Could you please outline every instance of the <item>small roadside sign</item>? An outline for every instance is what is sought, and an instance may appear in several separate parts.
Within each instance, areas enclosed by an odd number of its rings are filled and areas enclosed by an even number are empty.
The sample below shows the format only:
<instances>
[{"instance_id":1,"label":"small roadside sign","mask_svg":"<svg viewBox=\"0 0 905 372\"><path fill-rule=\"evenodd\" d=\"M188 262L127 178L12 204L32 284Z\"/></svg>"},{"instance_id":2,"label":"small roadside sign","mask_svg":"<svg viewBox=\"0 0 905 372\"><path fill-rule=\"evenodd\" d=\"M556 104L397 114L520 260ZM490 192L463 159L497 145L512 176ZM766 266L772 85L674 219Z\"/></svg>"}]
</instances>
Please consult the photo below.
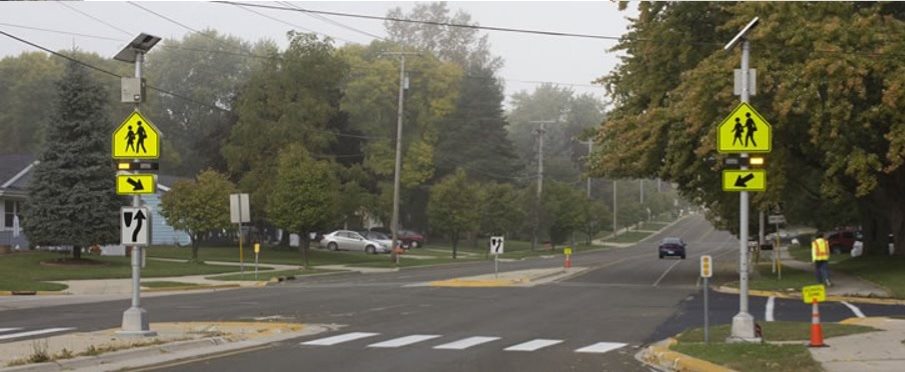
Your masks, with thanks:
<instances>
[{"instance_id":1,"label":"small roadside sign","mask_svg":"<svg viewBox=\"0 0 905 372\"><path fill-rule=\"evenodd\" d=\"M156 190L156 185L155 176L152 174L118 174L116 182L116 193L119 195L132 195L153 194Z\"/></svg>"},{"instance_id":2,"label":"small roadside sign","mask_svg":"<svg viewBox=\"0 0 905 372\"><path fill-rule=\"evenodd\" d=\"M768 223L771 224L785 224L786 222L784 215L769 215L768 218Z\"/></svg>"},{"instance_id":3,"label":"small roadside sign","mask_svg":"<svg viewBox=\"0 0 905 372\"><path fill-rule=\"evenodd\" d=\"M733 110L717 127L717 150L721 153L769 153L772 149L772 127L752 106L745 102L740 102Z\"/></svg>"},{"instance_id":4,"label":"small roadside sign","mask_svg":"<svg viewBox=\"0 0 905 372\"><path fill-rule=\"evenodd\" d=\"M490 253L494 255L498 255L504 253L504 237L500 236L490 237Z\"/></svg>"},{"instance_id":5,"label":"small roadside sign","mask_svg":"<svg viewBox=\"0 0 905 372\"><path fill-rule=\"evenodd\" d=\"M565 247L563 251L564 255L572 255L572 248L570 247Z\"/></svg>"},{"instance_id":6,"label":"small roadside sign","mask_svg":"<svg viewBox=\"0 0 905 372\"><path fill-rule=\"evenodd\" d=\"M700 276L704 278L708 278L712 277L712 259L710 255L705 255L700 257Z\"/></svg>"},{"instance_id":7,"label":"small roadside sign","mask_svg":"<svg viewBox=\"0 0 905 372\"><path fill-rule=\"evenodd\" d=\"M825 286L820 284L816 285L806 286L802 288L802 298L804 303L809 304L815 302L825 302L826 298Z\"/></svg>"},{"instance_id":8,"label":"small roadside sign","mask_svg":"<svg viewBox=\"0 0 905 372\"><path fill-rule=\"evenodd\" d=\"M260 243L255 243L254 246L254 253L257 254L260 252Z\"/></svg>"},{"instance_id":9,"label":"small roadside sign","mask_svg":"<svg viewBox=\"0 0 905 372\"><path fill-rule=\"evenodd\" d=\"M121 210L121 244L131 246L148 246L149 242L151 222L150 219L150 214L147 208L141 207L123 207Z\"/></svg>"},{"instance_id":10,"label":"small roadside sign","mask_svg":"<svg viewBox=\"0 0 905 372\"><path fill-rule=\"evenodd\" d=\"M114 159L158 159L160 155L159 148L160 131L137 110L131 113L115 130L112 135L112 154Z\"/></svg>"},{"instance_id":11,"label":"small roadside sign","mask_svg":"<svg viewBox=\"0 0 905 372\"><path fill-rule=\"evenodd\" d=\"M246 223L250 222L249 199L249 194L246 193L230 194L230 215L231 223Z\"/></svg>"},{"instance_id":12,"label":"small roadside sign","mask_svg":"<svg viewBox=\"0 0 905 372\"><path fill-rule=\"evenodd\" d=\"M748 170L723 170L722 179L722 185L723 191L731 192L748 191L766 191L766 171L763 169L750 169Z\"/></svg>"}]
</instances>

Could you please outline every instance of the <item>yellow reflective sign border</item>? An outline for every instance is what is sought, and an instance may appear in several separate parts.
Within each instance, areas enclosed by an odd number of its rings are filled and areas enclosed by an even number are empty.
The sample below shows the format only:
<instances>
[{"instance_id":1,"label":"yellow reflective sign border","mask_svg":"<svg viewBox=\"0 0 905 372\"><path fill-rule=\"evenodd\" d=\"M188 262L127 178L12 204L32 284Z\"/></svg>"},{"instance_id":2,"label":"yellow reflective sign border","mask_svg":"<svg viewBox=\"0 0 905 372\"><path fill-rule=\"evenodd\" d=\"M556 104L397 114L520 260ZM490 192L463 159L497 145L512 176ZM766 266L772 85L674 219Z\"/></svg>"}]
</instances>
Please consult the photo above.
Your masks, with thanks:
<instances>
[{"instance_id":1,"label":"yellow reflective sign border","mask_svg":"<svg viewBox=\"0 0 905 372\"><path fill-rule=\"evenodd\" d=\"M762 169L750 169L748 170L723 170L722 177L722 187L723 191L731 192L750 191L766 191L766 170Z\"/></svg>"},{"instance_id":2,"label":"yellow reflective sign border","mask_svg":"<svg viewBox=\"0 0 905 372\"><path fill-rule=\"evenodd\" d=\"M159 154L160 132L153 123L148 120L138 111L134 111L113 131L111 144L112 150L112 157L115 159L159 159Z\"/></svg>"},{"instance_id":3,"label":"yellow reflective sign border","mask_svg":"<svg viewBox=\"0 0 905 372\"><path fill-rule=\"evenodd\" d=\"M565 247L563 251L564 255L571 255L572 253L572 248L570 247Z\"/></svg>"},{"instance_id":4,"label":"yellow reflective sign border","mask_svg":"<svg viewBox=\"0 0 905 372\"><path fill-rule=\"evenodd\" d=\"M816 300L816 302L824 302L826 299L826 295L825 286L820 284L816 285L806 286L802 288L802 298L804 303L809 304Z\"/></svg>"},{"instance_id":5,"label":"yellow reflective sign border","mask_svg":"<svg viewBox=\"0 0 905 372\"><path fill-rule=\"evenodd\" d=\"M717 127L717 149L719 153L769 153L772 149L772 126L748 103L740 102L733 110Z\"/></svg>"},{"instance_id":6,"label":"yellow reflective sign border","mask_svg":"<svg viewBox=\"0 0 905 372\"><path fill-rule=\"evenodd\" d=\"M116 182L116 193L120 195L132 195L153 194L156 190L156 184L155 175L151 174L118 174Z\"/></svg>"}]
</instances>

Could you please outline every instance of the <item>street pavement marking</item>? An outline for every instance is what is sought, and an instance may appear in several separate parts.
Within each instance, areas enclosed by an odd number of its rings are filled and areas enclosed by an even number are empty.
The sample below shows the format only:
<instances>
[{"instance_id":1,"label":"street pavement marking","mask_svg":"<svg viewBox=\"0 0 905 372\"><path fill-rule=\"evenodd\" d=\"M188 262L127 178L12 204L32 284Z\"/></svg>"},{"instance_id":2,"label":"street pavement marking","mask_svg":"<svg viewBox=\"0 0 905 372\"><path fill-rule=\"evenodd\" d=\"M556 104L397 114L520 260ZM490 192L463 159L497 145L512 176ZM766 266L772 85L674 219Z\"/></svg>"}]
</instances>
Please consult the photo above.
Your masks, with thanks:
<instances>
[{"instance_id":1,"label":"street pavement marking","mask_svg":"<svg viewBox=\"0 0 905 372\"><path fill-rule=\"evenodd\" d=\"M1 335L0 336L0 340L4 340L31 336L52 333L67 331L77 329L70 327L63 327L61 328L51 328L32 331L23 332Z\"/></svg>"},{"instance_id":2,"label":"street pavement marking","mask_svg":"<svg viewBox=\"0 0 905 372\"><path fill-rule=\"evenodd\" d=\"M0 328L0 333L3 333L8 332L21 330L23 328L18 328L19 327L15 328Z\"/></svg>"},{"instance_id":3,"label":"street pavement marking","mask_svg":"<svg viewBox=\"0 0 905 372\"><path fill-rule=\"evenodd\" d=\"M368 347L381 348L394 348L404 346L436 338L441 337L440 335L410 335L412 336L407 336L368 345Z\"/></svg>"},{"instance_id":4,"label":"street pavement marking","mask_svg":"<svg viewBox=\"0 0 905 372\"><path fill-rule=\"evenodd\" d=\"M350 333L334 336L310 341L302 342L301 345L331 346L341 343L360 339L379 335L379 333L357 332Z\"/></svg>"},{"instance_id":5,"label":"street pavement marking","mask_svg":"<svg viewBox=\"0 0 905 372\"><path fill-rule=\"evenodd\" d=\"M547 339L536 339L534 340L515 345L509 347L504 349L506 351L534 351L546 347L558 344L563 342L563 340Z\"/></svg>"},{"instance_id":6,"label":"street pavement marking","mask_svg":"<svg viewBox=\"0 0 905 372\"><path fill-rule=\"evenodd\" d=\"M603 342L599 342L576 350L574 352L583 353L605 353L617 349L621 348L627 345L623 343Z\"/></svg>"},{"instance_id":7,"label":"street pavement marking","mask_svg":"<svg viewBox=\"0 0 905 372\"><path fill-rule=\"evenodd\" d=\"M684 261L685 260L678 260L669 267L652 285L656 287L659 283L675 266Z\"/></svg>"},{"instance_id":8,"label":"street pavement marking","mask_svg":"<svg viewBox=\"0 0 905 372\"><path fill-rule=\"evenodd\" d=\"M772 322L775 320L774 317L774 308L775 296L770 296L767 301L766 305L765 314L765 320L768 322Z\"/></svg>"},{"instance_id":9,"label":"street pavement marking","mask_svg":"<svg viewBox=\"0 0 905 372\"><path fill-rule=\"evenodd\" d=\"M843 304L847 307L859 318L865 318L865 314L857 307L856 306L844 301L840 302Z\"/></svg>"},{"instance_id":10,"label":"street pavement marking","mask_svg":"<svg viewBox=\"0 0 905 372\"><path fill-rule=\"evenodd\" d=\"M449 343L440 345L434 347L434 349L462 350L470 347L500 339L499 337L492 337L476 336L474 337L470 337Z\"/></svg>"}]
</instances>

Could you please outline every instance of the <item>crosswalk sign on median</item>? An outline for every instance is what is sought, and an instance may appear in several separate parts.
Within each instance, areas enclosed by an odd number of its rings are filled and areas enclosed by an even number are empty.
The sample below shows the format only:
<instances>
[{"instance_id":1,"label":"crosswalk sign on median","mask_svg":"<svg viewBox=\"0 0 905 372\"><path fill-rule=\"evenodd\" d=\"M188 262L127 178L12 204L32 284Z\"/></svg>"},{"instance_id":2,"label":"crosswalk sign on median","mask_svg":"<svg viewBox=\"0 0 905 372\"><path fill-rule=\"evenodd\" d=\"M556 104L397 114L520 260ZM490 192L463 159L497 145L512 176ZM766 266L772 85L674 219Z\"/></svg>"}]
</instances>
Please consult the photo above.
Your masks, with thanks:
<instances>
[{"instance_id":1,"label":"crosswalk sign on median","mask_svg":"<svg viewBox=\"0 0 905 372\"><path fill-rule=\"evenodd\" d=\"M133 111L124 122L119 125L112 135L112 151L114 159L158 159L160 154L159 149L160 134L157 128L138 111Z\"/></svg>"}]
</instances>

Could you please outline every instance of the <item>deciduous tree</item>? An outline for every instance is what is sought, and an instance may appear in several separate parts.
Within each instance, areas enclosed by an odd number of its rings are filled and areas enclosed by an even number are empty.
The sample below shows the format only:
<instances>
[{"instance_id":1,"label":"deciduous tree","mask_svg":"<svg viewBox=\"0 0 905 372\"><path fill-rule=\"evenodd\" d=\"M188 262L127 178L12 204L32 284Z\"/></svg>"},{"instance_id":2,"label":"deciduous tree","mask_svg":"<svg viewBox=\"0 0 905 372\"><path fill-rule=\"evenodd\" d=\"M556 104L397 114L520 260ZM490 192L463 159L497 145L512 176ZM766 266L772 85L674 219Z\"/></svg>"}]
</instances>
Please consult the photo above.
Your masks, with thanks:
<instances>
[{"instance_id":1,"label":"deciduous tree","mask_svg":"<svg viewBox=\"0 0 905 372\"><path fill-rule=\"evenodd\" d=\"M170 225L177 229L185 230L190 236L192 240L192 261L198 261L198 252L201 241L211 233L230 227L229 211L229 195L236 192L234 184L223 174L213 170L206 170L199 173L195 180L175 182L169 191L164 194L161 199L161 213Z\"/></svg>"}]
</instances>

